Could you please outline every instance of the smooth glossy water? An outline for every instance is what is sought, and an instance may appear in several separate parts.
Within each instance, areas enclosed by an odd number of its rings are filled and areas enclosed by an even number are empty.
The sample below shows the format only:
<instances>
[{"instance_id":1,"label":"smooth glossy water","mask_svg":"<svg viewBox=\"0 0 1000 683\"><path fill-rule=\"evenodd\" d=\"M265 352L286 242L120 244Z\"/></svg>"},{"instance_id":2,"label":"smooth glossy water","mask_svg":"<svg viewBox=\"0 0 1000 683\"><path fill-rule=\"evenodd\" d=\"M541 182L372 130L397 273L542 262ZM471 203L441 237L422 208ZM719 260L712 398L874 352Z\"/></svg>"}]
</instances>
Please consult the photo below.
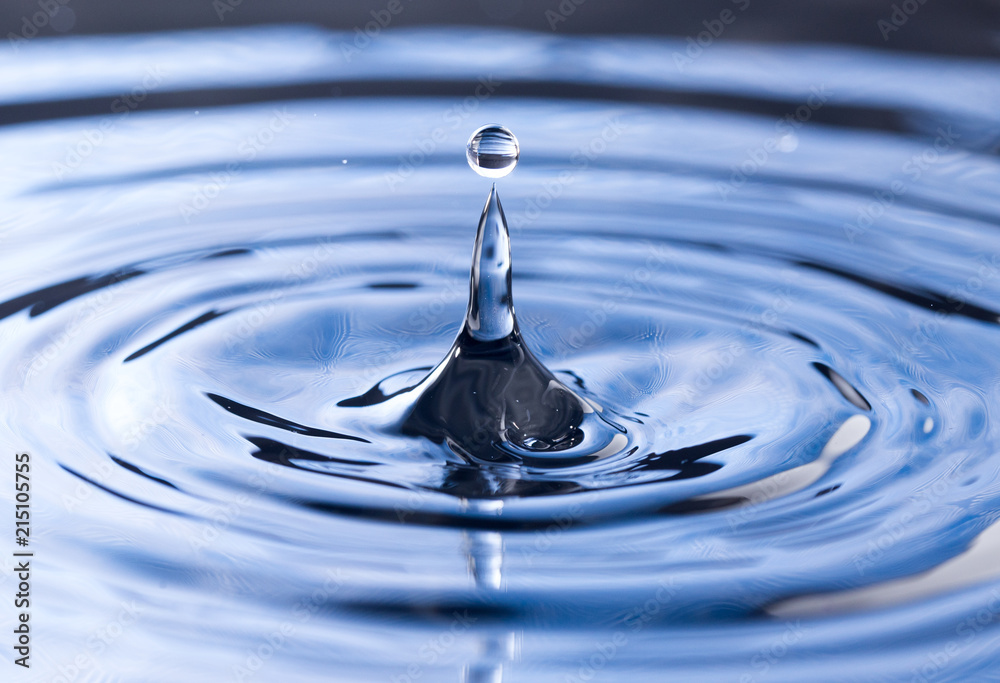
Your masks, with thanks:
<instances>
[{"instance_id":1,"label":"smooth glossy water","mask_svg":"<svg viewBox=\"0 0 1000 683\"><path fill-rule=\"evenodd\" d=\"M0 337L4 444L34 456L35 667L24 680L52 681L79 656L92 681L293 680L979 681L995 678L1000 650L998 362L1000 290L1000 202L993 95L1000 87L994 65L846 51L715 46L683 71L663 68L682 44L576 40L515 34L387 33L348 66L334 35L292 29L22 46L0 99L11 117L125 92L159 64L159 93L209 98L206 55L232 88L297 83L301 99L172 110L169 97L120 113L10 125L0 130L3 230ZM470 298L470 247L477 233L479 274L505 269L499 199L462 162L469 131L487 120L516 129L525 155L500 187L513 248L513 273ZM554 391L542 433L520 429L519 393L544 385ZM413 84L455 82L454 96L385 98L402 73ZM332 76L367 91L328 99ZM589 448L588 423L601 429L614 448ZM477 415L516 417L469 430ZM510 392L491 391L498 367Z\"/></svg>"}]
</instances>

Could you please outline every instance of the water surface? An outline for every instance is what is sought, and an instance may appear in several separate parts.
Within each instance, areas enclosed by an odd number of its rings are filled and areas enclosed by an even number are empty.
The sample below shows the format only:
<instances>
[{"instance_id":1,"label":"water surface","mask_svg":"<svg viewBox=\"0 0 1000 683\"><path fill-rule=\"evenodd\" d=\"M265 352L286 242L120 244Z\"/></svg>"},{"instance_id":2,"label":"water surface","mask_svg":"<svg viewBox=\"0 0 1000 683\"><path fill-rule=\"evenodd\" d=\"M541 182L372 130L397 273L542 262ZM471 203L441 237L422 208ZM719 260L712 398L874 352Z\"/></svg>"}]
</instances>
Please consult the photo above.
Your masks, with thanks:
<instances>
[{"instance_id":1,"label":"water surface","mask_svg":"<svg viewBox=\"0 0 1000 683\"><path fill-rule=\"evenodd\" d=\"M434 31L387 34L350 63L341 56L342 36L294 29L32 43L4 56L14 67L2 90L2 320L3 442L34 457L35 663L25 680L50 681L82 656L81 680L467 680L972 681L997 676L1000 604L996 400L1000 257L995 68L989 64L821 48L715 46L682 70L671 67L678 44ZM471 130L493 120L517 131L522 161L499 185L511 237L518 321L525 343L558 380L628 434L629 446L588 462L476 463L426 434L401 434L350 400L411 387L441 361L459 333L468 300L470 255L490 183L468 171L463 148Z\"/></svg>"}]
</instances>

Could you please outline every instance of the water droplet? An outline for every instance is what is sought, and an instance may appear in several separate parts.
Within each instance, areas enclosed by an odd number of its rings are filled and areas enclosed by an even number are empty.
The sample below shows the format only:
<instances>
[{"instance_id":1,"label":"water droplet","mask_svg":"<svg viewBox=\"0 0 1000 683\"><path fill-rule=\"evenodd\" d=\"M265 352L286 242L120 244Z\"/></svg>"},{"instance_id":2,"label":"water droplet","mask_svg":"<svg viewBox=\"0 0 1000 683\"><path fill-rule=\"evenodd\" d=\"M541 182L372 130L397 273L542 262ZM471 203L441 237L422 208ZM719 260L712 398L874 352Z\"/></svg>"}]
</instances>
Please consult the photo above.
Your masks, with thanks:
<instances>
[{"instance_id":1,"label":"water droplet","mask_svg":"<svg viewBox=\"0 0 1000 683\"><path fill-rule=\"evenodd\" d=\"M478 128L471 136L467 144L467 158L470 165L479 175L489 178L499 178L505 176L513 170L517 163L519 156L519 145L517 139L510 130L497 124L491 124Z\"/></svg>"}]
</instances>

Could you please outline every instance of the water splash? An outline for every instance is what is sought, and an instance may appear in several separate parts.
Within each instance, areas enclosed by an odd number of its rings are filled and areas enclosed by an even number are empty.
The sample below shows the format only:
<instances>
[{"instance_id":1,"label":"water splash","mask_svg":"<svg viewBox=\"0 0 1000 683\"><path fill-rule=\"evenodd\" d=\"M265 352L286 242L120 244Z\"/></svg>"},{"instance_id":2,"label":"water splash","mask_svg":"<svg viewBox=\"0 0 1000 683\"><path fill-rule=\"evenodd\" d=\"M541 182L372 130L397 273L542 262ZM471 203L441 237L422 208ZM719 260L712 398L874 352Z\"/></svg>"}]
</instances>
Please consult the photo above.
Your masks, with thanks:
<instances>
[{"instance_id":1,"label":"water splash","mask_svg":"<svg viewBox=\"0 0 1000 683\"><path fill-rule=\"evenodd\" d=\"M459 454L481 462L514 462L553 467L591 461L616 452L627 443L624 430L599 417L596 407L564 384L535 357L520 334L513 304L509 232L495 185L480 218L471 272L469 304L463 328L445 358L419 387L419 396L401 428L406 435L423 436L450 447Z\"/></svg>"},{"instance_id":2,"label":"water splash","mask_svg":"<svg viewBox=\"0 0 1000 683\"><path fill-rule=\"evenodd\" d=\"M521 464L542 467L562 467L590 462L621 451L628 444L627 431L600 415L600 409L563 383L534 356L520 333L513 302L511 245L507 223L494 183L479 220L470 275L469 303L461 331L443 361L417 386L406 390L412 402L400 427L403 435L427 438L448 448L471 462ZM488 125L475 131L467 144L469 164L482 176L496 177L508 174L517 163L519 148L514 134L502 126ZM375 401L349 399L340 405L372 405ZM502 486L491 491L499 495L512 492ZM377 392L375 399L391 397Z\"/></svg>"}]
</instances>

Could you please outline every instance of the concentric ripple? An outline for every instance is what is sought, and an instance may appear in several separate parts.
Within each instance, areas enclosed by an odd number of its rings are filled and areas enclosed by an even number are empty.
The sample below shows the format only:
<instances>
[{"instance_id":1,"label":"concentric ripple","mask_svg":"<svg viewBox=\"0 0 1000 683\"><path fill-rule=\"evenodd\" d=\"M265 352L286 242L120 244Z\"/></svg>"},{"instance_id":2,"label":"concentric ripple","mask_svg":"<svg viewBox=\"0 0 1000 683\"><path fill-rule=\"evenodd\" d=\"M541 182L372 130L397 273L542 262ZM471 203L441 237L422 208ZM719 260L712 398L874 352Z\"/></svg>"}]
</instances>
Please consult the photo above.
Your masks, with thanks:
<instances>
[{"instance_id":1,"label":"concentric ripple","mask_svg":"<svg viewBox=\"0 0 1000 683\"><path fill-rule=\"evenodd\" d=\"M48 173L92 119L23 125L1 132L0 141L39 160L6 192L0 339L5 442L37 462L37 561L48 581L38 603L39 645L52 669L80 654L126 680L224 679L259 669L259 680L326 680L333 665L343 680L419 679L424 680L623 680L886 680L979 680L997 662L1000 582L993 568L1000 503L996 385L1000 379L1000 209L997 158L914 129L902 134L804 122L751 172L740 164L776 135L770 118L678 107L496 98L451 128L449 98L292 101L128 116L84 163L59 180ZM468 130L494 119L519 132L518 172L502 181L521 334L543 364L627 437L597 458L475 462L445 442L394 428L392 404L442 360L459 331L467 303L470 249L488 185L464 168ZM131 600L142 616L97 652L85 643ZM596 58L613 48L566 46Z\"/></svg>"}]
</instances>

